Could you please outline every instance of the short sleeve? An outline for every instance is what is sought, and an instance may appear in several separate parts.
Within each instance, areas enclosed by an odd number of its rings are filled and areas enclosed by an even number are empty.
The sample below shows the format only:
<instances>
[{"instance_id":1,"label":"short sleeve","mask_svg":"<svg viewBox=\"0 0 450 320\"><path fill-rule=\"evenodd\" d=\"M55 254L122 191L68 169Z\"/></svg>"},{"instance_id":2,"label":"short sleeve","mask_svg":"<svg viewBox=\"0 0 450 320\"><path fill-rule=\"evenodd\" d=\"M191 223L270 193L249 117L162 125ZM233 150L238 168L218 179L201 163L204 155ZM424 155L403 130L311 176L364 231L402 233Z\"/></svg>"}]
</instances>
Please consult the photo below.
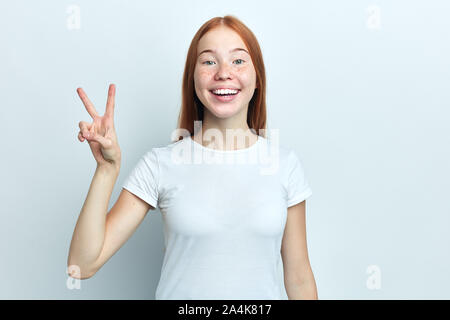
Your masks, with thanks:
<instances>
[{"instance_id":1,"label":"short sleeve","mask_svg":"<svg viewBox=\"0 0 450 320\"><path fill-rule=\"evenodd\" d=\"M303 201L312 195L312 191L307 180L302 163L293 150L291 150L288 159L288 168L287 197L287 206L289 207L299 203Z\"/></svg>"},{"instance_id":2,"label":"short sleeve","mask_svg":"<svg viewBox=\"0 0 450 320\"><path fill-rule=\"evenodd\" d=\"M123 188L134 194L155 208L157 207L158 200L159 170L158 158L155 150L153 149L142 156L136 165L126 179L123 185Z\"/></svg>"}]
</instances>

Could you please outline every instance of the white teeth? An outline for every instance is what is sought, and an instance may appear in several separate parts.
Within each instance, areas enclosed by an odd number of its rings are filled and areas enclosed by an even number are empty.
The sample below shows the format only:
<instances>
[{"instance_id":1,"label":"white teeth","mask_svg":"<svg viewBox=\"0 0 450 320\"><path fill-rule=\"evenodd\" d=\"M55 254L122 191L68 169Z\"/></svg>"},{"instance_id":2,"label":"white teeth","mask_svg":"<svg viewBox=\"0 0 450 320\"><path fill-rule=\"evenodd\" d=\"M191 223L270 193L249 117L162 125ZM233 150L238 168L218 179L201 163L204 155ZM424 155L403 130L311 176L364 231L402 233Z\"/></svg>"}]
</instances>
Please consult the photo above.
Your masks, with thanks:
<instances>
[{"instance_id":1,"label":"white teeth","mask_svg":"<svg viewBox=\"0 0 450 320\"><path fill-rule=\"evenodd\" d=\"M228 89L221 89L217 90L213 90L212 92L215 94L235 94L239 91L238 90Z\"/></svg>"}]
</instances>

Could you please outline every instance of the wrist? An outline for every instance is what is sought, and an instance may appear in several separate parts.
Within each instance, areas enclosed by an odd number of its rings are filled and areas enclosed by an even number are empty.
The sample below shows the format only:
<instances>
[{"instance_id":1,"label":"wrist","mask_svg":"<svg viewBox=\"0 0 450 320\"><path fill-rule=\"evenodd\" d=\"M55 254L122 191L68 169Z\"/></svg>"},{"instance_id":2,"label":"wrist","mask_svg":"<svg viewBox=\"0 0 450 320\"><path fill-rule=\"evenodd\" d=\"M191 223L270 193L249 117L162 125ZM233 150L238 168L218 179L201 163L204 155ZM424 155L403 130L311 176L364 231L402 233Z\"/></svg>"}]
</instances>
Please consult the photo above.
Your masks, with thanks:
<instances>
[{"instance_id":1,"label":"wrist","mask_svg":"<svg viewBox=\"0 0 450 320\"><path fill-rule=\"evenodd\" d=\"M102 173L109 174L118 175L120 171L120 163L116 163L112 164L97 164L96 172L97 171L98 171Z\"/></svg>"}]
</instances>

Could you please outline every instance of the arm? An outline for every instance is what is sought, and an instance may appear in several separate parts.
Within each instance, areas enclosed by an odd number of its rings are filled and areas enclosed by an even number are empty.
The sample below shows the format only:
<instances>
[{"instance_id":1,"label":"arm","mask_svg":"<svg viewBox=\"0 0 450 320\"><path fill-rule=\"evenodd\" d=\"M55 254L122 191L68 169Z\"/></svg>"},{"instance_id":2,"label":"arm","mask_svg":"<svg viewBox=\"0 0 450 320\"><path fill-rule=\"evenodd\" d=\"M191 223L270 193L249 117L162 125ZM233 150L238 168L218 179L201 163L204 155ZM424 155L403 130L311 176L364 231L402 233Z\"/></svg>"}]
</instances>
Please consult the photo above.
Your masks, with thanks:
<instances>
[{"instance_id":1,"label":"arm","mask_svg":"<svg viewBox=\"0 0 450 320\"><path fill-rule=\"evenodd\" d=\"M68 267L72 265L77 265L81 273L80 275L68 274L72 277L82 279L87 279L94 275L113 254L124 244L137 228L144 218L149 209L155 209L141 199L124 189L121 192L117 201L107 215L107 208L119 171L111 168L97 167L87 197L83 206L76 225L72 239L67 263Z\"/></svg>"},{"instance_id":2,"label":"arm","mask_svg":"<svg viewBox=\"0 0 450 320\"><path fill-rule=\"evenodd\" d=\"M307 248L306 234L305 211L306 201L304 201L288 208L288 215L282 242L281 254L283 259L284 283L289 300L297 300L304 299L313 300L318 299L316 284L309 260Z\"/></svg>"}]
</instances>

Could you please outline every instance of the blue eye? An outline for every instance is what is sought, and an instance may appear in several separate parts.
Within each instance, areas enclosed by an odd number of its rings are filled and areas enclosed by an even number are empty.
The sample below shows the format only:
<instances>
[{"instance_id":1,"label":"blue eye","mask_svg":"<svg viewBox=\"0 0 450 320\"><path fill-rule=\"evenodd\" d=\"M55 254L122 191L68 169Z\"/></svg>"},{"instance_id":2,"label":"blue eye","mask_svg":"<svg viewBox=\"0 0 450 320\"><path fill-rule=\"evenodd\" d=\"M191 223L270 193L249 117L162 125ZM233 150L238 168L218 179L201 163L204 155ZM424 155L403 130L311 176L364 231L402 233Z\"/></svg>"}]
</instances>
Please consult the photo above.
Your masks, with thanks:
<instances>
[{"instance_id":1,"label":"blue eye","mask_svg":"<svg viewBox=\"0 0 450 320\"><path fill-rule=\"evenodd\" d=\"M242 59L237 59L233 61L242 61L242 62L238 64L243 64L241 63L246 62ZM212 65L207 62L214 62L212 61L208 61L210 60L203 62L203 64L210 65Z\"/></svg>"}]
</instances>

